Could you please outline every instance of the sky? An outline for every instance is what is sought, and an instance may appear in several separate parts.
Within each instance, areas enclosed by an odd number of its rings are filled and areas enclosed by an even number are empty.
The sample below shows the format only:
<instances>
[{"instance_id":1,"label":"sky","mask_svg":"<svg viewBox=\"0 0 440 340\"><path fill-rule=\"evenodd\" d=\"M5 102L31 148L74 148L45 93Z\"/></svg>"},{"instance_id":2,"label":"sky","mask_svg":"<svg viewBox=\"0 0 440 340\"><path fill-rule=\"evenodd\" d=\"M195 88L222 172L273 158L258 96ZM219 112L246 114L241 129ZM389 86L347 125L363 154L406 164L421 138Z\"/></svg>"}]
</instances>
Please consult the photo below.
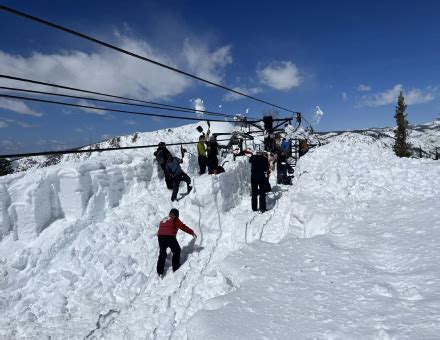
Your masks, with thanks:
<instances>
[{"instance_id":1,"label":"sky","mask_svg":"<svg viewBox=\"0 0 440 340\"><path fill-rule=\"evenodd\" d=\"M315 127L316 131L327 131L392 126L398 96L401 90L406 98L408 121L415 124L431 122L440 117L440 22L437 15L440 11L440 1L275 1L258 3L254 1L223 1L219 2L193 1L57 1L35 0L31 2L4 0L2 4L90 35L147 57L301 113L311 122L317 105L324 114ZM245 114L259 118L275 109L271 106L238 96L81 39L0 10L0 73L140 99L231 114ZM79 109L41 103L0 98L0 154L66 149L104 140L114 136L178 126L189 122L177 119L162 119L118 113ZM55 89L0 79L0 86L28 88L51 92ZM279 117L291 117L291 113L278 110ZM156 112L150 108L137 111ZM91 106L99 104L85 101Z\"/></svg>"}]
</instances>

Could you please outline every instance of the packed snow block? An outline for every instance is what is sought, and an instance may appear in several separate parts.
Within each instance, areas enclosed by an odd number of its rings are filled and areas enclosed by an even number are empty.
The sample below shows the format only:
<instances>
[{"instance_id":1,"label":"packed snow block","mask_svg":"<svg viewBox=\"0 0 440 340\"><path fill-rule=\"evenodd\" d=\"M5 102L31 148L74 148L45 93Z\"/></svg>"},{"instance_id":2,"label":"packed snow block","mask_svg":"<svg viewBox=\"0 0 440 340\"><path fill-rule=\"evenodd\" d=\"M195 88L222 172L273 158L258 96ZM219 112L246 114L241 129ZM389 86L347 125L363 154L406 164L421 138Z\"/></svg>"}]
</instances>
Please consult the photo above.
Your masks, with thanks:
<instances>
[{"instance_id":1,"label":"packed snow block","mask_svg":"<svg viewBox=\"0 0 440 340\"><path fill-rule=\"evenodd\" d=\"M35 224L35 231L37 236L49 225L57 219L63 217L63 211L62 211L58 195L60 190L59 185L58 177L52 176L50 177L42 178L34 192L33 201Z\"/></svg>"},{"instance_id":2,"label":"packed snow block","mask_svg":"<svg viewBox=\"0 0 440 340\"><path fill-rule=\"evenodd\" d=\"M88 182L81 177L83 177L76 169L72 168L63 168L58 172L59 180L59 188L60 186L59 197L60 205L65 217L72 217L77 218L81 216L83 212L84 206L84 199L85 201L89 200L88 199L89 188L87 184L83 184ZM84 196L86 196L85 200Z\"/></svg>"},{"instance_id":3,"label":"packed snow block","mask_svg":"<svg viewBox=\"0 0 440 340\"><path fill-rule=\"evenodd\" d=\"M9 214L15 233L15 238L26 241L32 240L38 236L35 215L35 193L42 179L43 178L36 178L34 183L32 184L25 180L13 183L9 188L9 190L11 197L11 204L8 210ZM47 209L37 212L43 216L47 214Z\"/></svg>"},{"instance_id":4,"label":"packed snow block","mask_svg":"<svg viewBox=\"0 0 440 340\"><path fill-rule=\"evenodd\" d=\"M11 184L8 189L10 194L10 202L8 212L10 224L14 230L16 239L27 241L35 239L44 229L57 219L63 217L63 213L61 207L58 195L60 191L58 177L52 173L34 173L33 176L26 177L22 180Z\"/></svg>"},{"instance_id":5,"label":"packed snow block","mask_svg":"<svg viewBox=\"0 0 440 340\"><path fill-rule=\"evenodd\" d=\"M88 202L86 210L86 214L91 218L95 218L104 217L105 213L107 197L107 191L109 184L109 179L105 172L101 170L98 170L89 172L91 189L91 196Z\"/></svg>"},{"instance_id":6,"label":"packed snow block","mask_svg":"<svg viewBox=\"0 0 440 340\"><path fill-rule=\"evenodd\" d=\"M103 217L107 209L116 207L120 205L122 200L126 194L132 195L137 193L140 194L145 190L146 184L151 178L153 171L153 161L126 164L132 160L127 159L122 163L122 159L118 159L118 164L113 164L108 167L101 167L92 169L82 174L80 181L82 193L82 202L84 210L89 217Z\"/></svg>"},{"instance_id":7,"label":"packed snow block","mask_svg":"<svg viewBox=\"0 0 440 340\"><path fill-rule=\"evenodd\" d=\"M12 227L9 214L8 209L11 203L11 199L7 189L5 185L4 184L0 184L0 240L6 235L9 233Z\"/></svg>"},{"instance_id":8,"label":"packed snow block","mask_svg":"<svg viewBox=\"0 0 440 340\"><path fill-rule=\"evenodd\" d=\"M121 200L125 189L126 188L123 174L121 170L116 168L108 172L109 180L108 194L107 201L109 207L118 207Z\"/></svg>"},{"instance_id":9,"label":"packed snow block","mask_svg":"<svg viewBox=\"0 0 440 340\"><path fill-rule=\"evenodd\" d=\"M218 175L221 197L221 206L223 211L227 211L233 208L238 205L241 201L243 196L246 192L250 192L250 164L247 158L237 162L234 169L228 169L228 171L219 175Z\"/></svg>"},{"instance_id":10,"label":"packed snow block","mask_svg":"<svg viewBox=\"0 0 440 340\"><path fill-rule=\"evenodd\" d=\"M154 160L142 159L137 161L129 164L122 168L122 173L124 180L126 188L123 194L136 195L141 195L146 188L147 184L152 178L154 172L154 176L160 173L164 174L163 173L162 169L158 169L156 173L156 165Z\"/></svg>"}]
</instances>

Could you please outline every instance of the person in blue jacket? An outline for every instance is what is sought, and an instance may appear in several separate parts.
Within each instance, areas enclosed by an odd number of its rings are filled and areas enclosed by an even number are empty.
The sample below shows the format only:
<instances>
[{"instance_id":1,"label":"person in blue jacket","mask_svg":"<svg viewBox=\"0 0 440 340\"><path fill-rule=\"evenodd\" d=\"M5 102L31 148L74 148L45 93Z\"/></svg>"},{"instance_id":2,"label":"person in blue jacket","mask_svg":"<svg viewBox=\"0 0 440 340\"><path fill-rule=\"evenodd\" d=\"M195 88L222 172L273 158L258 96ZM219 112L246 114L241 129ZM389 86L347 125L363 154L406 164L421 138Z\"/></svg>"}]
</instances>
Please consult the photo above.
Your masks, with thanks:
<instances>
[{"instance_id":1,"label":"person in blue jacket","mask_svg":"<svg viewBox=\"0 0 440 340\"><path fill-rule=\"evenodd\" d=\"M176 157L174 157L170 154L167 155L166 169L170 175L173 181L173 190L171 198L171 201L175 201L177 199L177 195L179 190L180 182L182 181L186 182L187 186L187 194L192 190L191 181L190 177L183 171L180 165L183 161Z\"/></svg>"}]
</instances>

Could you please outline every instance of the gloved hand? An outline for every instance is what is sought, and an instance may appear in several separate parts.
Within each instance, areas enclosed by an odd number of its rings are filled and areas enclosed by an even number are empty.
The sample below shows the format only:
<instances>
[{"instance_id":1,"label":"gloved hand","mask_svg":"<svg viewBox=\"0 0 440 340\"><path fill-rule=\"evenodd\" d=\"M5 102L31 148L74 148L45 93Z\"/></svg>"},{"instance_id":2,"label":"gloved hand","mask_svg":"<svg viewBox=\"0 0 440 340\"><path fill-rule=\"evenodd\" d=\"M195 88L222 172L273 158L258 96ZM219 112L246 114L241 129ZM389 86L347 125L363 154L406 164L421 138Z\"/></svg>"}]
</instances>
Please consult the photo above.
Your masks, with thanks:
<instances>
[{"instance_id":1,"label":"gloved hand","mask_svg":"<svg viewBox=\"0 0 440 340\"><path fill-rule=\"evenodd\" d=\"M197 235L194 233L192 234L193 238L197 239Z\"/></svg>"}]
</instances>

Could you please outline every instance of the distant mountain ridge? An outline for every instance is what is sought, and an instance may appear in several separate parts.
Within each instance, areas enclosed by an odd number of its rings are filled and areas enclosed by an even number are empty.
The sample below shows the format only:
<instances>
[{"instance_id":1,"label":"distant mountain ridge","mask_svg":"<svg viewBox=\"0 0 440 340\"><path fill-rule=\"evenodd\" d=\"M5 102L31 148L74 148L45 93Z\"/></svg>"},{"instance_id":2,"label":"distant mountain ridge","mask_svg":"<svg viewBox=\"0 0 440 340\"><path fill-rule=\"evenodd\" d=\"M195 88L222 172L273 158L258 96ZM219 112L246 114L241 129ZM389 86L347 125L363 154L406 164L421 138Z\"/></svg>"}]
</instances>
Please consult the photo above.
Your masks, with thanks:
<instances>
[{"instance_id":1,"label":"distant mountain ridge","mask_svg":"<svg viewBox=\"0 0 440 340\"><path fill-rule=\"evenodd\" d=\"M436 153L440 153L440 118L435 121L426 124L412 125L409 126L409 138L408 140L412 147L414 157L420 157L420 153L423 158L436 158ZM342 131L318 132L310 138L313 142L326 143L331 142L333 138L344 135L353 138L357 136L369 136L382 141L387 146L392 147L394 139L394 127L386 127L382 128L375 128L361 129ZM191 130L195 130L196 124L192 124L184 127L180 127L153 132L136 132L130 135L114 137L105 141L82 147L79 149L95 149L116 148L120 146L130 146L143 145L142 141L146 139L151 143L151 137L162 135L164 131L169 132L171 136L180 129ZM42 168L62 162L67 161L81 160L89 158L91 154L87 154L75 155L61 155L30 157L25 158L14 161L14 166L15 172L26 171L33 168ZM193 138L196 141L196 131ZM181 142L177 139L176 142Z\"/></svg>"},{"instance_id":2,"label":"distant mountain ridge","mask_svg":"<svg viewBox=\"0 0 440 340\"><path fill-rule=\"evenodd\" d=\"M440 151L440 118L435 121L428 123L416 125L409 125L409 132L408 141L412 148L413 157L420 158L420 152L423 158L434 158ZM394 143L394 127L385 127L383 128L375 128L361 129L342 131L318 132L316 141L318 141L325 143L331 142L334 137L344 135L351 135L355 138L356 135L369 136L375 139L380 140L387 146L392 147Z\"/></svg>"}]
</instances>

